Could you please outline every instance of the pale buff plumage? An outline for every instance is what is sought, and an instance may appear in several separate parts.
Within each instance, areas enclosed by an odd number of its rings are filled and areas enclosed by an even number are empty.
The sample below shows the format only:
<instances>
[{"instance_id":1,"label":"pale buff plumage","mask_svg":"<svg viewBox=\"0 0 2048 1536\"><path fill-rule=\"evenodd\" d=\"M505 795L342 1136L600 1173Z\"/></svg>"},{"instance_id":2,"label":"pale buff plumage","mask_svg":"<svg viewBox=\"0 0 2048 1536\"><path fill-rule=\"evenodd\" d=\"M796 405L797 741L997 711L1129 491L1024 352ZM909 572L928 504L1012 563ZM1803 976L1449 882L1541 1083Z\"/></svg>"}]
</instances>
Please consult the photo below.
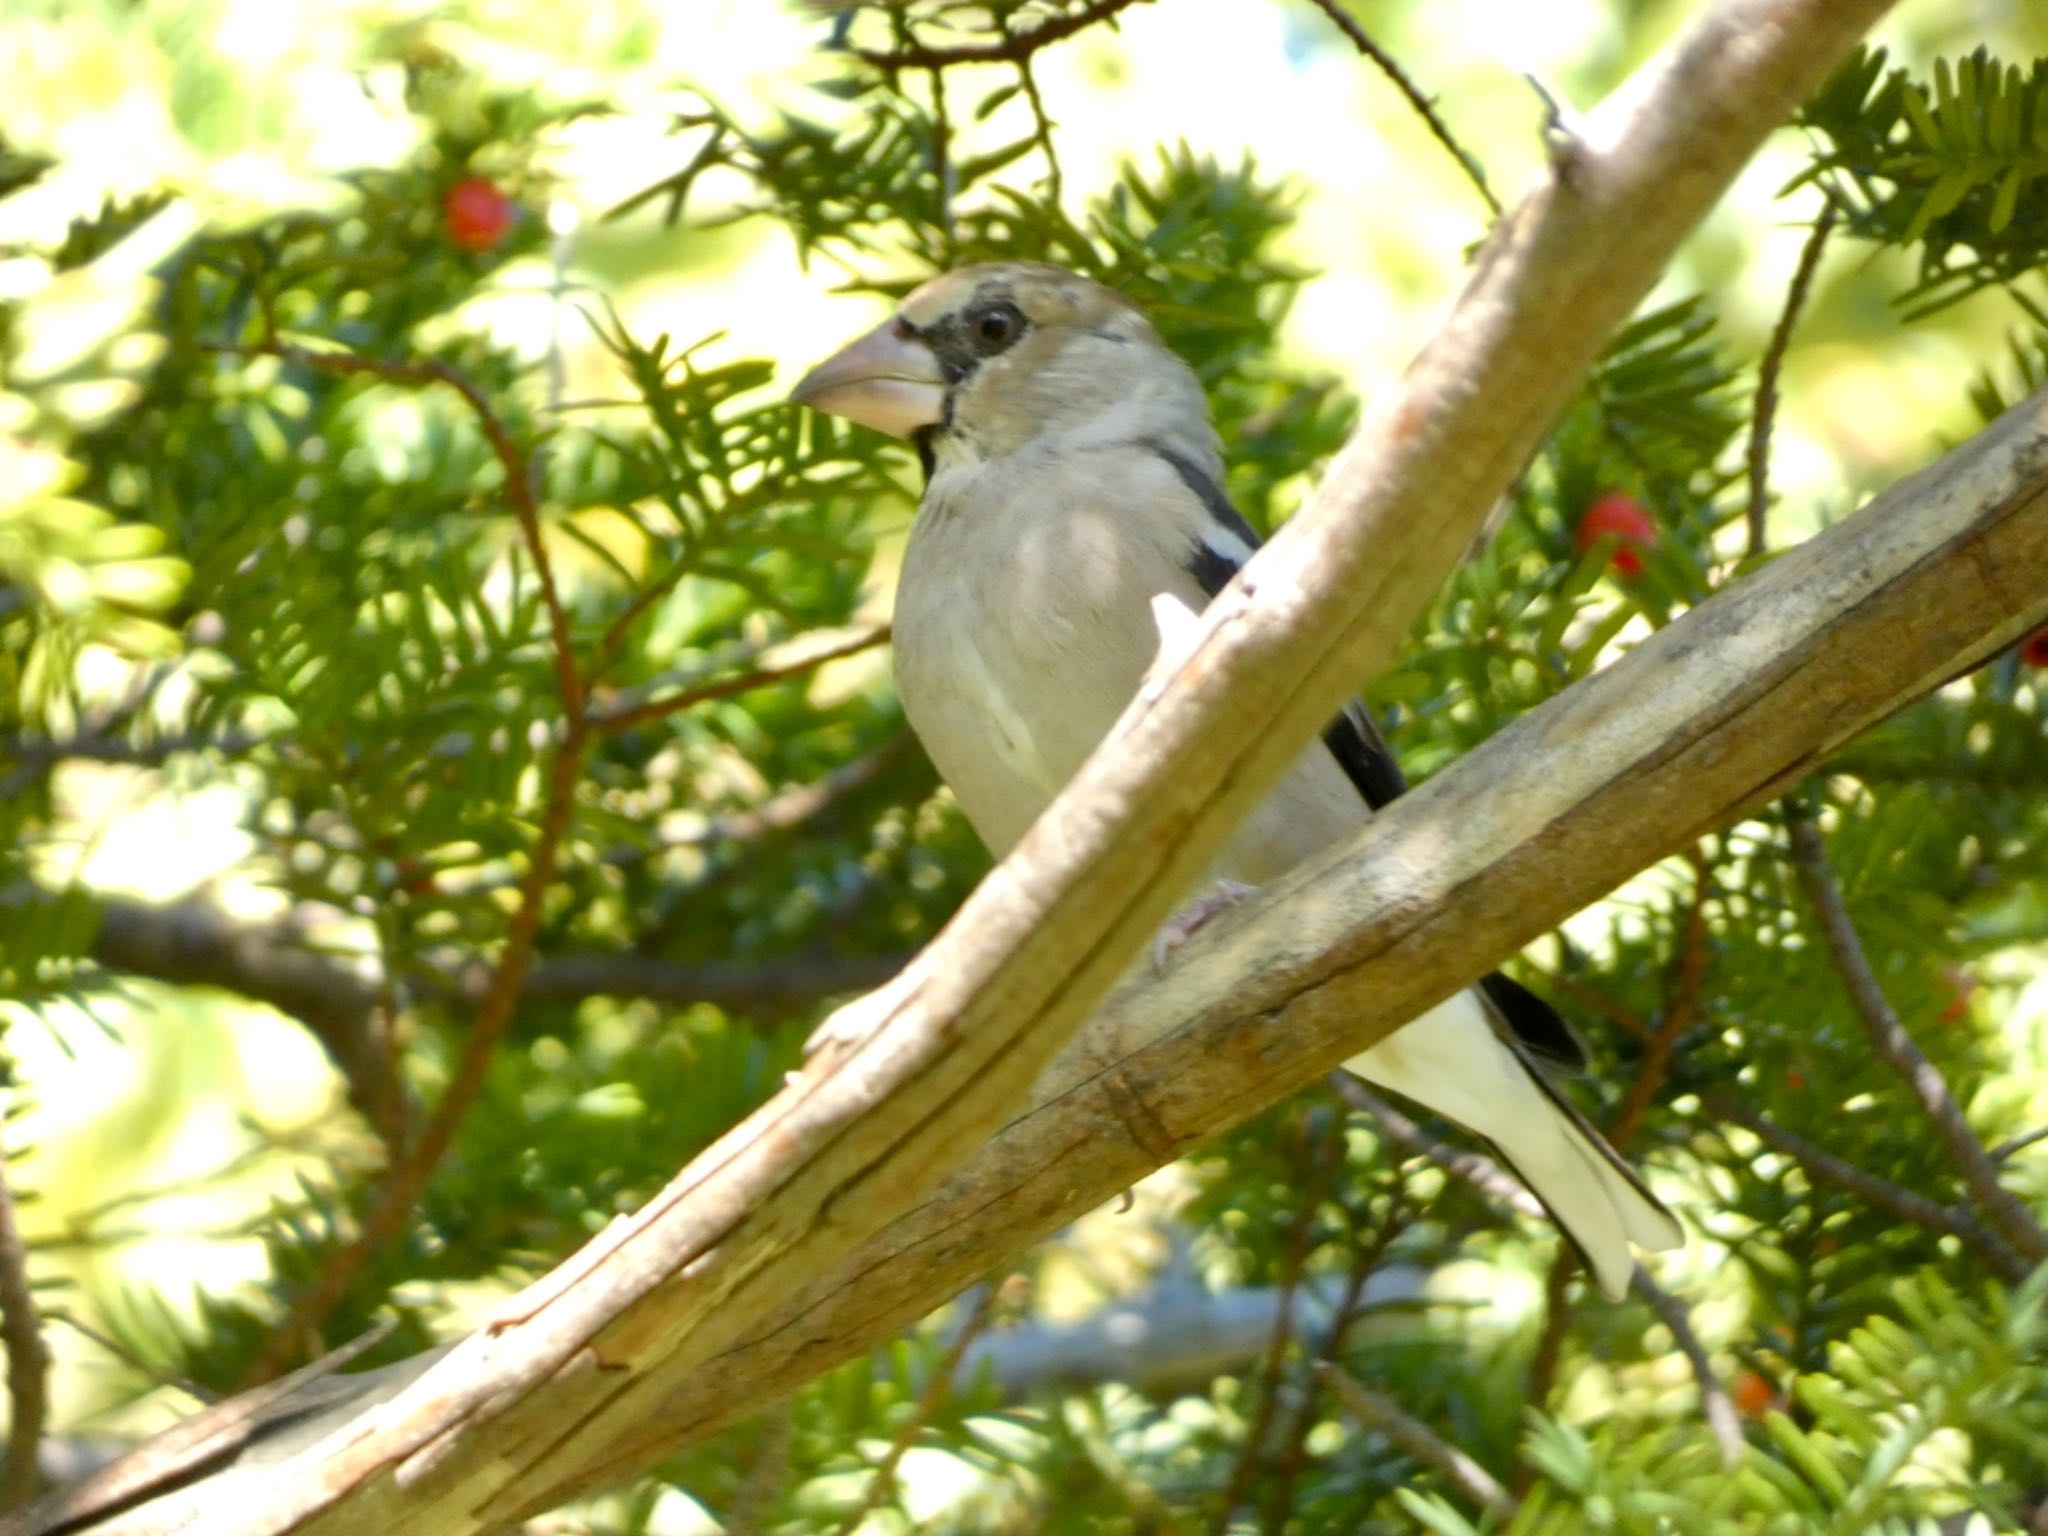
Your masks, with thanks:
<instances>
[{"instance_id":1,"label":"pale buff plumage","mask_svg":"<svg viewBox=\"0 0 2048 1536\"><path fill-rule=\"evenodd\" d=\"M1122 713L1158 647L1157 598L1200 611L1218 582L1251 556L1251 536L1221 498L1222 463L1200 384L1131 303L1094 282L1054 267L1019 263L967 268L939 277L908 296L894 319L814 370L797 389L798 400L919 442L929 479L903 566L894 622L897 681L910 722L981 837L998 857L1013 846ZM1394 1089L1490 1139L1565 1228L1610 1296L1626 1289L1634 1245L1662 1249L1681 1240L1674 1221L1529 1061L1478 989L1444 1003L1346 1065L1365 1079ZM1312 746L1234 836L1212 870L1217 877L1260 884L1352 834L1371 813L1352 772L1322 743ZM1366 727L1357 751L1381 751Z\"/></svg>"}]
</instances>

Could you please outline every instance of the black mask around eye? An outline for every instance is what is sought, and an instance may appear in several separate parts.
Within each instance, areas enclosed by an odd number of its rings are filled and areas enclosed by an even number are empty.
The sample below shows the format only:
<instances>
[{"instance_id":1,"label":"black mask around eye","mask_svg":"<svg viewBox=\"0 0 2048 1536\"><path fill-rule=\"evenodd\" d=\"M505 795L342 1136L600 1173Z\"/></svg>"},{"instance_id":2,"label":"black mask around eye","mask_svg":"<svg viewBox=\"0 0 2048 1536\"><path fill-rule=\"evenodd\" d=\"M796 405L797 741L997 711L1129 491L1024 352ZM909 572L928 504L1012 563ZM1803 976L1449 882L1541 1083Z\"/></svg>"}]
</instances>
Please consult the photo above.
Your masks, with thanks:
<instances>
[{"instance_id":1,"label":"black mask around eye","mask_svg":"<svg viewBox=\"0 0 2048 1536\"><path fill-rule=\"evenodd\" d=\"M949 383L959 384L982 362L1007 350L1029 330L1029 323L1020 308L1005 296L981 297L962 310L945 317L922 332L922 338L937 358Z\"/></svg>"}]
</instances>

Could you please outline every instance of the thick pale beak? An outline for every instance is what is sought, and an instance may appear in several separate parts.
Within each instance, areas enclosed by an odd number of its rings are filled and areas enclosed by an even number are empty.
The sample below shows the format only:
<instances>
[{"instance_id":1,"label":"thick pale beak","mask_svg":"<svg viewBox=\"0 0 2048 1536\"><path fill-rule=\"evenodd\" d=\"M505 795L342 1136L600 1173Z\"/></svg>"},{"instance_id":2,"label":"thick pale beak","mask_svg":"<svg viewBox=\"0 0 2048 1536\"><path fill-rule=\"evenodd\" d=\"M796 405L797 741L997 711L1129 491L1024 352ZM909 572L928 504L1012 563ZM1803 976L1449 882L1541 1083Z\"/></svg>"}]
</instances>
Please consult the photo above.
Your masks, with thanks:
<instances>
[{"instance_id":1,"label":"thick pale beak","mask_svg":"<svg viewBox=\"0 0 2048 1536\"><path fill-rule=\"evenodd\" d=\"M947 381L933 352L894 319L856 340L813 369L795 386L792 401L905 439L944 419Z\"/></svg>"}]
</instances>

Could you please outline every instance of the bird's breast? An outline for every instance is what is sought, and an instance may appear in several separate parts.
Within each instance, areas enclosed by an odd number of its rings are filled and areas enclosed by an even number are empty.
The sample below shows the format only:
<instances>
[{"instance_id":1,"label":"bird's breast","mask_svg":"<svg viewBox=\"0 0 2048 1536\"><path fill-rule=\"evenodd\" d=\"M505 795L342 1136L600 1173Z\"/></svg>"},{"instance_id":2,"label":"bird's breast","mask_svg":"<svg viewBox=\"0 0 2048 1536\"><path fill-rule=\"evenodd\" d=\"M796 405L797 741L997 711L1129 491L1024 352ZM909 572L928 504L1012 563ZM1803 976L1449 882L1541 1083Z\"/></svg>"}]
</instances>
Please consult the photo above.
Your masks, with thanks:
<instances>
[{"instance_id":1,"label":"bird's breast","mask_svg":"<svg viewBox=\"0 0 2048 1536\"><path fill-rule=\"evenodd\" d=\"M999 855L1016 841L1106 734L1135 690L1156 646L1147 594L1133 585L1106 514L1069 502L1019 507L1011 496L983 493L926 502L913 531L900 579L894 628L895 663L899 690L909 721L985 842Z\"/></svg>"}]
</instances>

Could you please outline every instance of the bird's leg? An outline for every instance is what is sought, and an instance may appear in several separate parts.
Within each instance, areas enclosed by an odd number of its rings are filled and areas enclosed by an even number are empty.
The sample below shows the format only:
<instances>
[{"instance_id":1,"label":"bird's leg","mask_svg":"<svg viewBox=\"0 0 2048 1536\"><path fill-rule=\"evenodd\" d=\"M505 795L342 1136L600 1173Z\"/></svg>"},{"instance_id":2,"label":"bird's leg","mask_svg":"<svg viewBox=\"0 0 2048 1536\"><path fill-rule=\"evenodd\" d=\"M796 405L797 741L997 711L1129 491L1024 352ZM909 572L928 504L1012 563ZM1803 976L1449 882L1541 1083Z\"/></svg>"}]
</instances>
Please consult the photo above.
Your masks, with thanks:
<instances>
[{"instance_id":1,"label":"bird's leg","mask_svg":"<svg viewBox=\"0 0 2048 1536\"><path fill-rule=\"evenodd\" d=\"M1169 958L1203 927L1256 893L1258 887L1224 878L1171 915L1161 927L1151 945L1151 959L1155 973L1163 972Z\"/></svg>"}]
</instances>

